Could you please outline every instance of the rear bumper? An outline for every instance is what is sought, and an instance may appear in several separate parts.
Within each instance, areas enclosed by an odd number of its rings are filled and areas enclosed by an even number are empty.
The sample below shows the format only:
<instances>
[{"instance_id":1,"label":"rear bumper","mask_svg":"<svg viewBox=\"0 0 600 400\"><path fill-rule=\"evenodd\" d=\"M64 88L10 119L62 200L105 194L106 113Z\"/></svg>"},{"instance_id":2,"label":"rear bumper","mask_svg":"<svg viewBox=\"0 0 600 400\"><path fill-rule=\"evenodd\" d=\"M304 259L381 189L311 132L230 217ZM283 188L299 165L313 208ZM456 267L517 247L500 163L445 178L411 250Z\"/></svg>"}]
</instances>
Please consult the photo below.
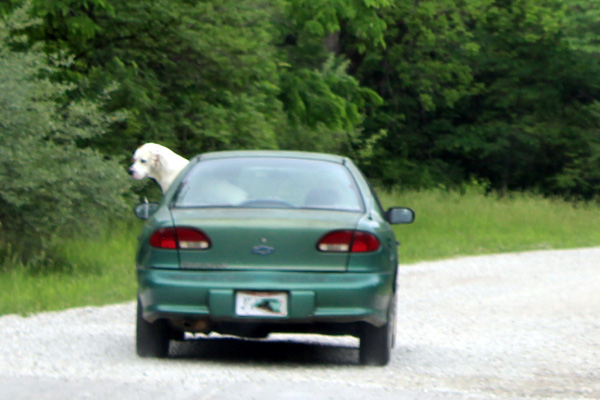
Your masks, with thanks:
<instances>
[{"instance_id":1,"label":"rear bumper","mask_svg":"<svg viewBox=\"0 0 600 400\"><path fill-rule=\"evenodd\" d=\"M387 322L387 310L393 291L395 277L393 273L351 273L232 271L206 271L138 269L139 296L142 303L144 319L153 322L159 319L167 319L177 326L186 320L222 323L251 324L261 323L279 325L335 323L367 322L380 327ZM288 293L288 317L240 317L235 315L235 293L240 290L249 291L282 291Z\"/></svg>"}]
</instances>

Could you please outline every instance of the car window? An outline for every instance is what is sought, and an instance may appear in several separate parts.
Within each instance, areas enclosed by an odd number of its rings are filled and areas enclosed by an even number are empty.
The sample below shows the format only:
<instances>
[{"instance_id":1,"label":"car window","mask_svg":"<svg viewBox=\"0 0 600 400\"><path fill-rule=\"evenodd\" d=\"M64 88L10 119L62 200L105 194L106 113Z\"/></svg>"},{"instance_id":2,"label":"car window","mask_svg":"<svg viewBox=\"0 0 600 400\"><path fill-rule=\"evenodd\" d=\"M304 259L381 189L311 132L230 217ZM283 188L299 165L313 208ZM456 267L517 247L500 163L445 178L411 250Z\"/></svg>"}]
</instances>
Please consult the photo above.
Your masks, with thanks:
<instances>
[{"instance_id":1,"label":"car window","mask_svg":"<svg viewBox=\"0 0 600 400\"><path fill-rule=\"evenodd\" d=\"M353 177L344 165L326 161L283 158L231 158L200 161L192 168L184 179L174 203L175 207L244 207L328 209L352 211L363 211L363 203Z\"/></svg>"}]
</instances>

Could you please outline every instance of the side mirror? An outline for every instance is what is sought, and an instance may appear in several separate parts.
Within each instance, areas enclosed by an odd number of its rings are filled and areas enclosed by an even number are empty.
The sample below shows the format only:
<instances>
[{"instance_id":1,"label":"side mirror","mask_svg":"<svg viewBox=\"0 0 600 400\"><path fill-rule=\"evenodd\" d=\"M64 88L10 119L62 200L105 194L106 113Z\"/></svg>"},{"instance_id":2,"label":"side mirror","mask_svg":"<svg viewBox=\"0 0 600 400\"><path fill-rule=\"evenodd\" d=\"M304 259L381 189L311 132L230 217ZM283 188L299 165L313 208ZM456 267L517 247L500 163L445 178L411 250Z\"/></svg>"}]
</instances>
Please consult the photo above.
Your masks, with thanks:
<instances>
[{"instance_id":1,"label":"side mirror","mask_svg":"<svg viewBox=\"0 0 600 400\"><path fill-rule=\"evenodd\" d=\"M387 221L391 224L408 224L413 222L415 218L415 213L412 209L405 207L393 207L386 211L386 217Z\"/></svg>"},{"instance_id":2,"label":"side mirror","mask_svg":"<svg viewBox=\"0 0 600 400\"><path fill-rule=\"evenodd\" d=\"M135 216L143 220L146 220L150 218L158 208L160 206L156 203L142 203L135 206L134 210Z\"/></svg>"}]
</instances>

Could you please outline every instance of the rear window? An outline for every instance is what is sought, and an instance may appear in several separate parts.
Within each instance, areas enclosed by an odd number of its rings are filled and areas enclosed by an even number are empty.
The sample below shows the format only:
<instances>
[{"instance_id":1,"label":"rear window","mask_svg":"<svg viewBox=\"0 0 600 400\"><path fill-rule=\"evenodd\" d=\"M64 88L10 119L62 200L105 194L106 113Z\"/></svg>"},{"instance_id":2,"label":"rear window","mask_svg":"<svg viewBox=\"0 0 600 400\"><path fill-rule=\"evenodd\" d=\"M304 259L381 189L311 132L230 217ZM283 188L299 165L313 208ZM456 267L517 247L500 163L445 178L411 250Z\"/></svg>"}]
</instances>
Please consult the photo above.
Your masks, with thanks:
<instances>
[{"instance_id":1,"label":"rear window","mask_svg":"<svg viewBox=\"0 0 600 400\"><path fill-rule=\"evenodd\" d=\"M363 211L363 203L353 177L343 165L326 161L280 158L234 158L200 161L191 169L182 182L174 203L175 207L242 207L323 209L353 211Z\"/></svg>"}]
</instances>

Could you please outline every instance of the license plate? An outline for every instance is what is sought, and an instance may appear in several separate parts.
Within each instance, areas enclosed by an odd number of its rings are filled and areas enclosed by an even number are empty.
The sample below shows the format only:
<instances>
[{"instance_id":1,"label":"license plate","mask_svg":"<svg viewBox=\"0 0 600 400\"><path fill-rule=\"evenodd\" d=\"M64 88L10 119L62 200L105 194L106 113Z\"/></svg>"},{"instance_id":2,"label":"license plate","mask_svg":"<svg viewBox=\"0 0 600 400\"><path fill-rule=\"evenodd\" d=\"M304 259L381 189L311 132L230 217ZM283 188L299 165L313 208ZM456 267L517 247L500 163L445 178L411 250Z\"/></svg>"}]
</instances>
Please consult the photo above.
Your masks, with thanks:
<instances>
[{"instance_id":1,"label":"license plate","mask_svg":"<svg viewBox=\"0 0 600 400\"><path fill-rule=\"evenodd\" d=\"M286 317L288 313L288 296L286 292L258 292L240 291L236 293L236 316L267 317Z\"/></svg>"}]
</instances>

